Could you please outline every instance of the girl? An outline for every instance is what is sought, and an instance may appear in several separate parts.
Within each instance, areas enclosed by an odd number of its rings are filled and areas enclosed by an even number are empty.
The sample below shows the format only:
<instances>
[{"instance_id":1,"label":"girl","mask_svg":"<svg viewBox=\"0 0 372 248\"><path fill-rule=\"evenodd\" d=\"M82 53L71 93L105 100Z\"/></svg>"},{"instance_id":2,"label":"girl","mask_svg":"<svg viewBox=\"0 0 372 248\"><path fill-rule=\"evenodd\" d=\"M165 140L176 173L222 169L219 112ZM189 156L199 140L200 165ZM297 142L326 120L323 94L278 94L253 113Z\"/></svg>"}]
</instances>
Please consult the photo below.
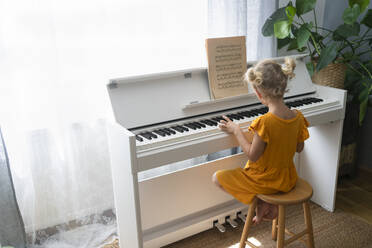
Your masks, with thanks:
<instances>
[{"instance_id":1,"label":"girl","mask_svg":"<svg viewBox=\"0 0 372 248\"><path fill-rule=\"evenodd\" d=\"M213 176L213 181L222 189L233 196L238 200L246 204L250 204L256 194L272 194L279 191L286 192L290 191L296 184L297 176L296 170L294 166L293 159L295 152L301 152L304 147L304 141L310 136L307 129L308 123L300 111L296 110L290 110L285 104L283 100L283 96L286 90L288 79L294 78L295 61L286 57L284 67L271 60L264 60L248 70L245 76L245 80L251 83L256 94L261 103L267 106L270 111L254 120L248 130L255 132L251 143L247 140L244 135L238 124L235 123L225 116L221 121L219 126L223 130L234 135L238 141L244 152L248 157L248 161L244 168L238 168L231 170L225 170L217 171ZM277 206L259 200L257 206L256 215L253 219L253 223L258 224L263 219L273 219L277 217Z\"/></svg>"}]
</instances>

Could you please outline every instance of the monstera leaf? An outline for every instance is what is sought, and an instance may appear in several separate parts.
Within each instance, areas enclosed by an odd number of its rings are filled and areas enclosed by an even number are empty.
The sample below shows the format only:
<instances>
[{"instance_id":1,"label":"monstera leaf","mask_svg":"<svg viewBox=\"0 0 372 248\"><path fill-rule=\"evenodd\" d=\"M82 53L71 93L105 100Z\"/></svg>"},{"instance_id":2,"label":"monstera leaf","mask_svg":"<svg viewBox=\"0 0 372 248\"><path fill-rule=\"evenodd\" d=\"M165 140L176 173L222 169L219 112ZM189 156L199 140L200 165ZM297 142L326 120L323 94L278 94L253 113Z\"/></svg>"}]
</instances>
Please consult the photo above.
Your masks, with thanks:
<instances>
[{"instance_id":1,"label":"monstera leaf","mask_svg":"<svg viewBox=\"0 0 372 248\"><path fill-rule=\"evenodd\" d=\"M314 8L316 4L316 0L296 0L296 4L295 5L297 10L296 14L299 16L308 12L314 9Z\"/></svg>"},{"instance_id":2,"label":"monstera leaf","mask_svg":"<svg viewBox=\"0 0 372 248\"><path fill-rule=\"evenodd\" d=\"M343 19L346 24L352 24L356 21L359 16L361 12L360 6L358 4L354 4L353 6L346 9L345 10L343 14Z\"/></svg>"},{"instance_id":3,"label":"monstera leaf","mask_svg":"<svg viewBox=\"0 0 372 248\"><path fill-rule=\"evenodd\" d=\"M333 44L322 49L321 52L319 59L319 60L316 67L316 71L319 71L325 67L333 61L334 61L337 55L337 52L338 48L337 44L333 43Z\"/></svg>"},{"instance_id":4,"label":"monstera leaf","mask_svg":"<svg viewBox=\"0 0 372 248\"><path fill-rule=\"evenodd\" d=\"M277 10L268 18L263 26L261 31L264 36L270 36L274 35L274 25L276 22L283 21L287 21L288 19L288 17L286 11L286 7L282 7L284 8L280 8Z\"/></svg>"},{"instance_id":5,"label":"monstera leaf","mask_svg":"<svg viewBox=\"0 0 372 248\"><path fill-rule=\"evenodd\" d=\"M363 24L364 24L370 28L372 28L372 9L369 9L367 13L364 17L362 21L360 22Z\"/></svg>"},{"instance_id":6,"label":"monstera leaf","mask_svg":"<svg viewBox=\"0 0 372 248\"><path fill-rule=\"evenodd\" d=\"M299 29L296 35L297 39L297 44L299 49L303 48L305 46L309 39L311 34L312 24L306 23L305 22Z\"/></svg>"},{"instance_id":7,"label":"monstera leaf","mask_svg":"<svg viewBox=\"0 0 372 248\"><path fill-rule=\"evenodd\" d=\"M351 25L347 24L343 24L338 27L334 32L333 35L333 39L337 41L339 41L347 38L352 36L356 36L359 35L360 29L360 24L356 22Z\"/></svg>"},{"instance_id":8,"label":"monstera leaf","mask_svg":"<svg viewBox=\"0 0 372 248\"><path fill-rule=\"evenodd\" d=\"M361 13L364 12L364 11L368 6L370 2L370 0L349 0L349 6L351 7L355 5L356 4L358 4L360 7L360 11Z\"/></svg>"}]
</instances>

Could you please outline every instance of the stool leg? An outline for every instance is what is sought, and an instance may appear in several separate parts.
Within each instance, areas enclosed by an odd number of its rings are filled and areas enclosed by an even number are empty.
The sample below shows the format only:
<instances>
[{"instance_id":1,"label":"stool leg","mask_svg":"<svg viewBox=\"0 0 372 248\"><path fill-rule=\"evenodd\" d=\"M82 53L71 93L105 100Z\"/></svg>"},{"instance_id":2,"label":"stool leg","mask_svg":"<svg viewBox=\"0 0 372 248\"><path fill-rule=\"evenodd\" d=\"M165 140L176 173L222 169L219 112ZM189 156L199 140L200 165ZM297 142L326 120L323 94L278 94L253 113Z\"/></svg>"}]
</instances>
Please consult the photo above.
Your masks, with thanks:
<instances>
[{"instance_id":1,"label":"stool leg","mask_svg":"<svg viewBox=\"0 0 372 248\"><path fill-rule=\"evenodd\" d=\"M307 245L310 248L314 248L314 243L313 230L311 216L309 204L309 202L308 201L303 203L304 214L306 227L307 227L308 234Z\"/></svg>"},{"instance_id":2,"label":"stool leg","mask_svg":"<svg viewBox=\"0 0 372 248\"><path fill-rule=\"evenodd\" d=\"M277 248L282 248L284 247L285 231L285 205L279 205L278 225L277 243Z\"/></svg>"},{"instance_id":3,"label":"stool leg","mask_svg":"<svg viewBox=\"0 0 372 248\"><path fill-rule=\"evenodd\" d=\"M277 230L278 218L276 218L272 220L272 239L276 241L277 239Z\"/></svg>"},{"instance_id":4,"label":"stool leg","mask_svg":"<svg viewBox=\"0 0 372 248\"><path fill-rule=\"evenodd\" d=\"M248 233L250 228L252 224L252 219L254 216L255 210L257 203L257 198L255 197L252 202L252 203L249 207L249 208L246 220L241 238L239 248L245 248L246 244L246 241L248 237Z\"/></svg>"}]
</instances>

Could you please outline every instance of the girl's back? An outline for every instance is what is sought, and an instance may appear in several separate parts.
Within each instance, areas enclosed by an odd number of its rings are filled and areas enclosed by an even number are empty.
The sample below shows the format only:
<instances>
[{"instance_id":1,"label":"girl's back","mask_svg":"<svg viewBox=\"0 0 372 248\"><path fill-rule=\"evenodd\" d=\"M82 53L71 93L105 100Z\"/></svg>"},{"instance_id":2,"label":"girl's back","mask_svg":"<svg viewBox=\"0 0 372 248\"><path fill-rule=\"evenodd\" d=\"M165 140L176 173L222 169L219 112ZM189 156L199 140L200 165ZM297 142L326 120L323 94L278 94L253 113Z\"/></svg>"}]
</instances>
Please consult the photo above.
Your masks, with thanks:
<instances>
[{"instance_id":1,"label":"girl's back","mask_svg":"<svg viewBox=\"0 0 372 248\"><path fill-rule=\"evenodd\" d=\"M257 162L248 161L247 166L253 168L261 167L266 169L269 168L287 168L294 165L293 162L293 157L296 151L297 144L304 141L308 136L307 128L308 124L300 111L296 111L293 118L288 119L284 119L270 112L256 119L252 124L250 128L253 131L257 132L259 136L263 139L266 144L264 152Z\"/></svg>"}]
</instances>

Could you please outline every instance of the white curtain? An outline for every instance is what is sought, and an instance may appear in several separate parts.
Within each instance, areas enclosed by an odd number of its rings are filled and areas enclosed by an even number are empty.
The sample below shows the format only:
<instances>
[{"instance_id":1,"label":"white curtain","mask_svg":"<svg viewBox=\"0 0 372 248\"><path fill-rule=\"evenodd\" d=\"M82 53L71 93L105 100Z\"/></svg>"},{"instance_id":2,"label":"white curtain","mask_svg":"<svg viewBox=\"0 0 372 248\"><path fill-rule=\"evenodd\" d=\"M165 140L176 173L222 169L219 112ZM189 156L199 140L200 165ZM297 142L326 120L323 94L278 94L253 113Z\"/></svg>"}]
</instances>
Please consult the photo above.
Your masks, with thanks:
<instances>
[{"instance_id":1,"label":"white curtain","mask_svg":"<svg viewBox=\"0 0 372 248\"><path fill-rule=\"evenodd\" d=\"M252 61L275 56L276 51L273 38L261 36L261 28L265 21L274 11L277 4L277 0L208 0L208 36L211 37L238 36L246 36L247 58L248 61Z\"/></svg>"},{"instance_id":2,"label":"white curtain","mask_svg":"<svg viewBox=\"0 0 372 248\"><path fill-rule=\"evenodd\" d=\"M95 0L64 1L52 0L1 0L0 5L0 122L9 154L17 196L27 232L43 238L57 231L70 228L72 221L79 220L78 224L98 223L111 224L115 221L105 211L114 207L106 130L107 120L112 120L111 108L105 86L110 78L206 66L204 43L205 37L247 35L248 55L249 60L273 56L273 43L271 39L262 39L260 29L266 17L272 12L275 5L275 0L222 1L218 0L161 0L157 1L135 0L130 1L112 0L105 1ZM96 216L107 216L103 221ZM36 235L35 230L44 230Z\"/></svg>"}]
</instances>

